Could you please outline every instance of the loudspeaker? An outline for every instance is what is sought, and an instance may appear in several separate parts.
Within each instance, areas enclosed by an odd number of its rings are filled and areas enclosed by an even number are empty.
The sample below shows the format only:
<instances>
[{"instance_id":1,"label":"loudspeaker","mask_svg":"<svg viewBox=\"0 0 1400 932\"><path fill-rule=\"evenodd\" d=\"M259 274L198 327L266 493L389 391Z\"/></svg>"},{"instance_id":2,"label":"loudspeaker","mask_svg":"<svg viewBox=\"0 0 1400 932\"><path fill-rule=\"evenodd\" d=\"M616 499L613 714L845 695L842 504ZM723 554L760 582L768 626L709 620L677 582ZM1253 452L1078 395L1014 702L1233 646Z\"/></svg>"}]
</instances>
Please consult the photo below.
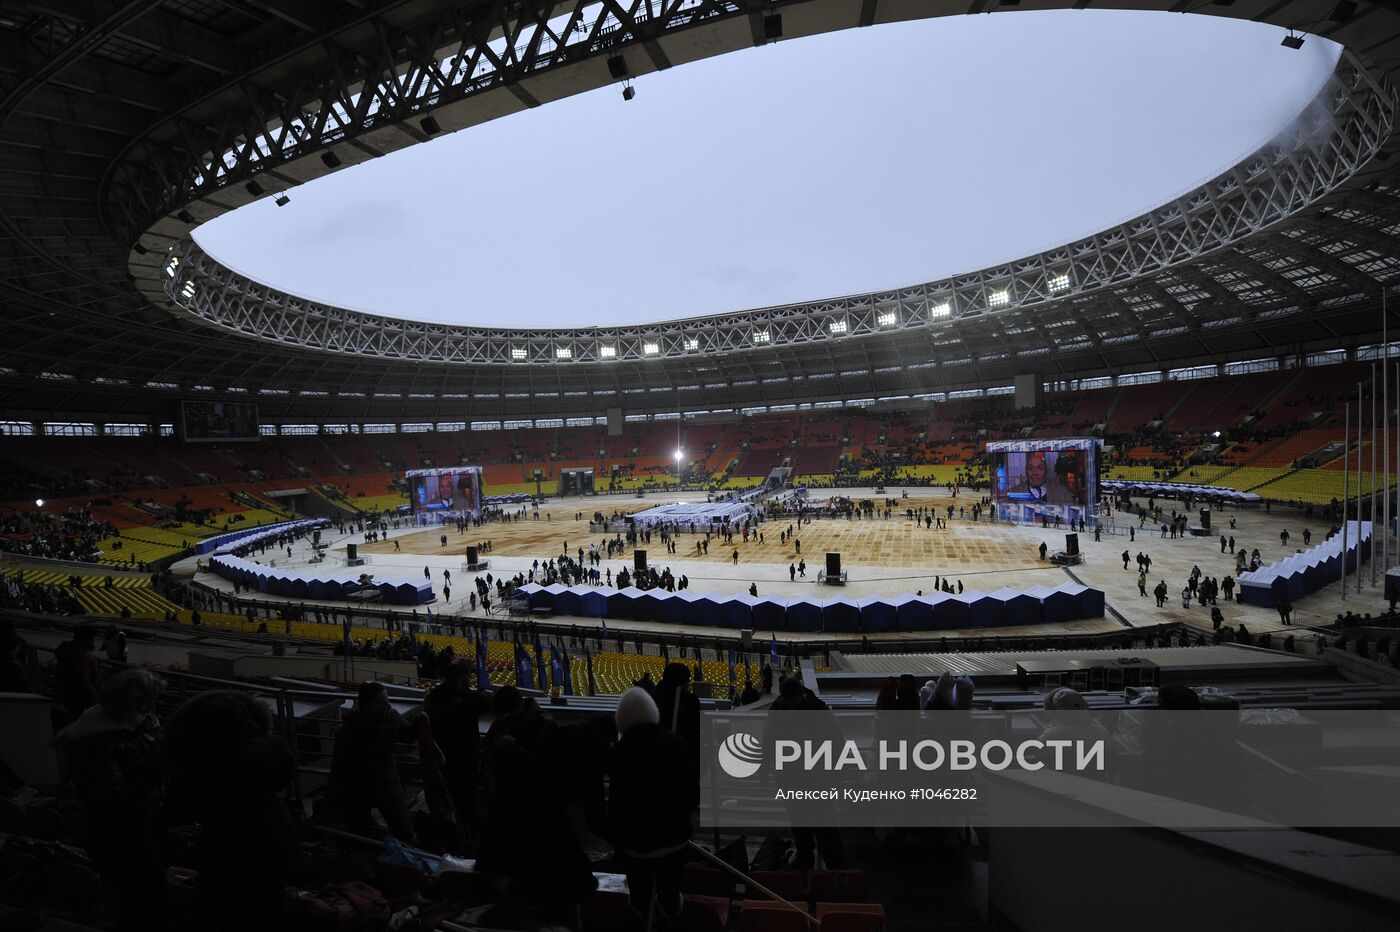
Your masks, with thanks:
<instances>
[{"instance_id":1,"label":"loudspeaker","mask_svg":"<svg viewBox=\"0 0 1400 932\"><path fill-rule=\"evenodd\" d=\"M1079 537L1077 533L1066 534L1066 554L1070 556L1078 556L1080 552L1079 547Z\"/></svg>"},{"instance_id":2,"label":"loudspeaker","mask_svg":"<svg viewBox=\"0 0 1400 932\"><path fill-rule=\"evenodd\" d=\"M466 562L470 565L474 565L479 562L478 555L478 547L474 546L468 546L466 549Z\"/></svg>"},{"instance_id":3,"label":"loudspeaker","mask_svg":"<svg viewBox=\"0 0 1400 932\"><path fill-rule=\"evenodd\" d=\"M647 567L647 551L643 549L638 549L634 551L634 571L640 573L646 571Z\"/></svg>"},{"instance_id":4,"label":"loudspeaker","mask_svg":"<svg viewBox=\"0 0 1400 932\"><path fill-rule=\"evenodd\" d=\"M839 579L841 572L841 556L839 552L828 552L826 555L826 568L825 573L828 578Z\"/></svg>"},{"instance_id":5,"label":"loudspeaker","mask_svg":"<svg viewBox=\"0 0 1400 932\"><path fill-rule=\"evenodd\" d=\"M766 41L773 41L782 37L783 33L782 14L774 13L770 13L764 17L763 23L764 29L764 36Z\"/></svg>"},{"instance_id":6,"label":"loudspeaker","mask_svg":"<svg viewBox=\"0 0 1400 932\"><path fill-rule=\"evenodd\" d=\"M320 543L321 539L321 531L316 529L313 533L313 545Z\"/></svg>"},{"instance_id":7,"label":"loudspeaker","mask_svg":"<svg viewBox=\"0 0 1400 932\"><path fill-rule=\"evenodd\" d=\"M1201 527L1205 530L1209 531L1211 527L1211 513L1210 509L1200 509L1200 515Z\"/></svg>"},{"instance_id":8,"label":"loudspeaker","mask_svg":"<svg viewBox=\"0 0 1400 932\"><path fill-rule=\"evenodd\" d=\"M349 543L347 546L347 559L352 561L358 558L357 548L357 544L353 543Z\"/></svg>"},{"instance_id":9,"label":"loudspeaker","mask_svg":"<svg viewBox=\"0 0 1400 932\"><path fill-rule=\"evenodd\" d=\"M741 629L740 636L740 649L746 652L752 649L753 641L753 633L752 629Z\"/></svg>"}]
</instances>

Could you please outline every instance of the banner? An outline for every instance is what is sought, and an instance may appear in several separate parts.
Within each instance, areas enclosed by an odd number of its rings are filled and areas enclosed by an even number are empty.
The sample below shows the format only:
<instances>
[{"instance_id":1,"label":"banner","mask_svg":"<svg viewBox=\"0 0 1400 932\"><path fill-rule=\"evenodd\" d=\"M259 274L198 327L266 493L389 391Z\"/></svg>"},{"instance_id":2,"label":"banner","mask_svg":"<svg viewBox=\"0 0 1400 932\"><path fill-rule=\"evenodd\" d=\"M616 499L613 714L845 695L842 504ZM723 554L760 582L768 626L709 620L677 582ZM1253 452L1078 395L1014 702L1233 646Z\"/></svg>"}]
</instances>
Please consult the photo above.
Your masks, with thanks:
<instances>
[{"instance_id":1,"label":"banner","mask_svg":"<svg viewBox=\"0 0 1400 932\"><path fill-rule=\"evenodd\" d=\"M1154 709L1102 711L902 711L837 713L829 711L705 712L701 725L702 826L751 829L781 826L1161 827L1175 829L1262 828L1273 826L1400 827L1400 711L1173 711Z\"/></svg>"}]
</instances>

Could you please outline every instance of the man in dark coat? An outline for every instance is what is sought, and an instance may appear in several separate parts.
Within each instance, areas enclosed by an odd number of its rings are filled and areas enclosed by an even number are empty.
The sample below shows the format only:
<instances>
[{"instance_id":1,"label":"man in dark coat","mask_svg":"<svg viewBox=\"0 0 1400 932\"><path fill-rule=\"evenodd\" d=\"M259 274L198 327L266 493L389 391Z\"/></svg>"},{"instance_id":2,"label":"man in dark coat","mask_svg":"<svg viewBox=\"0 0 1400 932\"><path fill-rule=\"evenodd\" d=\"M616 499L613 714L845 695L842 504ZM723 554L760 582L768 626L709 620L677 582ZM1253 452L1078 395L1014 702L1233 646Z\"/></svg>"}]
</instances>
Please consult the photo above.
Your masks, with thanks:
<instances>
[{"instance_id":1,"label":"man in dark coat","mask_svg":"<svg viewBox=\"0 0 1400 932\"><path fill-rule=\"evenodd\" d=\"M327 796L341 818L353 832L370 837L379 837L371 818L371 809L378 809L390 834L407 843L413 843L415 839L394 757L395 744L416 742L413 725L391 707L384 686L378 682L367 682L360 685L355 707L344 716L335 740Z\"/></svg>"},{"instance_id":2,"label":"man in dark coat","mask_svg":"<svg viewBox=\"0 0 1400 932\"><path fill-rule=\"evenodd\" d=\"M698 808L700 767L699 748L700 720L700 702L689 688L691 677L690 667L683 663L669 663L663 671L661 681L652 692L659 714L659 725L679 736L686 749L686 758L689 770L688 787L690 791L690 808Z\"/></svg>"},{"instance_id":3,"label":"man in dark coat","mask_svg":"<svg viewBox=\"0 0 1400 932\"><path fill-rule=\"evenodd\" d=\"M55 649L57 690L59 699L75 719L98 701L98 692L102 684L102 674L100 665L94 653L95 643L95 630L85 626L76 629L71 640L63 642Z\"/></svg>"},{"instance_id":4,"label":"man in dark coat","mask_svg":"<svg viewBox=\"0 0 1400 932\"><path fill-rule=\"evenodd\" d=\"M792 829L796 851L796 868L801 872L815 867L815 856L818 848L827 869L838 870L847 868L843 841L838 829L831 827L812 828L794 825ZM794 675L781 680L779 697L770 708L770 717L791 712L821 712L831 717L830 730L834 735L839 732L835 719L829 711L829 707ZM917 688L914 694L917 704Z\"/></svg>"},{"instance_id":5,"label":"man in dark coat","mask_svg":"<svg viewBox=\"0 0 1400 932\"><path fill-rule=\"evenodd\" d=\"M578 905L596 889L596 880L562 803L560 789L568 762L562 757L556 723L544 717L533 698L522 696L514 686L505 686L493 692L490 709L495 718L484 739L483 801L485 810L478 822L482 825L477 864L478 871L505 879L507 900L536 908L565 923L577 924Z\"/></svg>"},{"instance_id":6,"label":"man in dark coat","mask_svg":"<svg viewBox=\"0 0 1400 932\"><path fill-rule=\"evenodd\" d=\"M297 881L301 867L301 839L299 829L281 795L295 778L296 761L289 747L275 734L269 710L252 694L232 690L202 692L177 709L166 730L165 747L171 767L171 808L200 827L194 858L199 872L198 894L204 921L217 930L236 930L269 927L276 921L283 903L284 887Z\"/></svg>"},{"instance_id":7,"label":"man in dark coat","mask_svg":"<svg viewBox=\"0 0 1400 932\"><path fill-rule=\"evenodd\" d=\"M632 910L632 929L660 929L674 927L682 909L681 877L691 833L690 753L681 738L658 722L660 712L651 697L641 688L630 689L620 698L615 718L620 737L611 757L608 817L611 839L627 876Z\"/></svg>"},{"instance_id":8,"label":"man in dark coat","mask_svg":"<svg viewBox=\"0 0 1400 932\"><path fill-rule=\"evenodd\" d=\"M444 757L444 773L458 818L465 828L475 815L480 753L480 719L488 710L487 700L481 692L470 688L471 667L466 661L458 660L449 665L442 682L428 693L425 703L434 740Z\"/></svg>"},{"instance_id":9,"label":"man in dark coat","mask_svg":"<svg viewBox=\"0 0 1400 932\"><path fill-rule=\"evenodd\" d=\"M160 729L154 706L162 682L145 670L125 670L104 684L95 704L83 711L78 720L58 733L54 740L63 779L73 786L84 816L86 851L117 895L117 929L124 930L158 928L164 902L166 869L164 807L165 779L160 750Z\"/></svg>"}]
</instances>

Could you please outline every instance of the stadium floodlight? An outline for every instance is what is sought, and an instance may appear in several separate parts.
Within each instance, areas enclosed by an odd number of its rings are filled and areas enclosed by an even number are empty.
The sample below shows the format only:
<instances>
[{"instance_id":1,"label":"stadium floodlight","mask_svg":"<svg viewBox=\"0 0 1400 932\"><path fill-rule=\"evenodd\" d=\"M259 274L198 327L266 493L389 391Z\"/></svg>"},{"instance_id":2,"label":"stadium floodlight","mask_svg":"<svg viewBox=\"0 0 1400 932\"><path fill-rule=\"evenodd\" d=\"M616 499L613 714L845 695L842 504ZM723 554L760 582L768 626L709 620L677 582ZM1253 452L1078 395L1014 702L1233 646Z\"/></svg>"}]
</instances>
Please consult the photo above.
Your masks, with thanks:
<instances>
[{"instance_id":1,"label":"stadium floodlight","mask_svg":"<svg viewBox=\"0 0 1400 932\"><path fill-rule=\"evenodd\" d=\"M615 358L617 354L616 346L610 345L602 345L599 350L599 354L601 358Z\"/></svg>"},{"instance_id":2,"label":"stadium floodlight","mask_svg":"<svg viewBox=\"0 0 1400 932\"><path fill-rule=\"evenodd\" d=\"M42 498L37 498L34 503L36 507L42 508L46 501Z\"/></svg>"},{"instance_id":3,"label":"stadium floodlight","mask_svg":"<svg viewBox=\"0 0 1400 932\"><path fill-rule=\"evenodd\" d=\"M681 449L674 450L674 458L678 464L683 460L684 454Z\"/></svg>"},{"instance_id":4,"label":"stadium floodlight","mask_svg":"<svg viewBox=\"0 0 1400 932\"><path fill-rule=\"evenodd\" d=\"M684 345L686 350L694 351L699 349L699 342L698 338L687 338Z\"/></svg>"},{"instance_id":5,"label":"stadium floodlight","mask_svg":"<svg viewBox=\"0 0 1400 932\"><path fill-rule=\"evenodd\" d=\"M848 332L848 323L844 320L832 320L828 326L829 332L833 334L843 334Z\"/></svg>"},{"instance_id":6,"label":"stadium floodlight","mask_svg":"<svg viewBox=\"0 0 1400 932\"><path fill-rule=\"evenodd\" d=\"M1212 433L1212 437L1217 439L1221 437L1221 432L1218 430Z\"/></svg>"},{"instance_id":7,"label":"stadium floodlight","mask_svg":"<svg viewBox=\"0 0 1400 932\"><path fill-rule=\"evenodd\" d=\"M766 330L754 331L752 334L752 342L756 344L765 344L771 341L770 331Z\"/></svg>"},{"instance_id":8,"label":"stadium floodlight","mask_svg":"<svg viewBox=\"0 0 1400 932\"><path fill-rule=\"evenodd\" d=\"M196 292L196 286L193 280L186 280L183 285L181 293L186 299L192 299Z\"/></svg>"},{"instance_id":9,"label":"stadium floodlight","mask_svg":"<svg viewBox=\"0 0 1400 932\"><path fill-rule=\"evenodd\" d=\"M168 277L174 279L177 274L180 261L179 257L171 257L165 267L165 272Z\"/></svg>"},{"instance_id":10,"label":"stadium floodlight","mask_svg":"<svg viewBox=\"0 0 1400 932\"><path fill-rule=\"evenodd\" d=\"M1069 274L1058 274L1050 277L1048 283L1049 289L1053 292L1063 291L1069 288L1070 282Z\"/></svg>"},{"instance_id":11,"label":"stadium floodlight","mask_svg":"<svg viewBox=\"0 0 1400 932\"><path fill-rule=\"evenodd\" d=\"M284 193L279 195L275 199L275 203L277 207L283 207L290 203L290 197Z\"/></svg>"},{"instance_id":12,"label":"stadium floodlight","mask_svg":"<svg viewBox=\"0 0 1400 932\"><path fill-rule=\"evenodd\" d=\"M989 307L999 307L1007 305L1010 303L1009 289L1004 289L990 293L988 300Z\"/></svg>"},{"instance_id":13,"label":"stadium floodlight","mask_svg":"<svg viewBox=\"0 0 1400 932\"><path fill-rule=\"evenodd\" d=\"M1301 49L1304 43L1304 38L1300 35L1295 35L1290 29L1288 33L1281 42L1281 46L1295 50Z\"/></svg>"},{"instance_id":14,"label":"stadium floodlight","mask_svg":"<svg viewBox=\"0 0 1400 932\"><path fill-rule=\"evenodd\" d=\"M644 355L652 356L659 354L660 348L658 343L643 343L643 349Z\"/></svg>"},{"instance_id":15,"label":"stadium floodlight","mask_svg":"<svg viewBox=\"0 0 1400 932\"><path fill-rule=\"evenodd\" d=\"M561 359L572 359L572 352L571 348L563 347L558 347L556 350L556 358Z\"/></svg>"},{"instance_id":16,"label":"stadium floodlight","mask_svg":"<svg viewBox=\"0 0 1400 932\"><path fill-rule=\"evenodd\" d=\"M897 325L898 319L896 312L889 312L878 315L877 319L877 323L881 326L887 327Z\"/></svg>"},{"instance_id":17,"label":"stadium floodlight","mask_svg":"<svg viewBox=\"0 0 1400 932\"><path fill-rule=\"evenodd\" d=\"M935 305L930 308L930 317L934 319L946 318L951 316L951 303L946 301Z\"/></svg>"},{"instance_id":18,"label":"stadium floodlight","mask_svg":"<svg viewBox=\"0 0 1400 932\"><path fill-rule=\"evenodd\" d=\"M526 349L515 347L510 350L511 358L522 360L527 358L527 354Z\"/></svg>"}]
</instances>

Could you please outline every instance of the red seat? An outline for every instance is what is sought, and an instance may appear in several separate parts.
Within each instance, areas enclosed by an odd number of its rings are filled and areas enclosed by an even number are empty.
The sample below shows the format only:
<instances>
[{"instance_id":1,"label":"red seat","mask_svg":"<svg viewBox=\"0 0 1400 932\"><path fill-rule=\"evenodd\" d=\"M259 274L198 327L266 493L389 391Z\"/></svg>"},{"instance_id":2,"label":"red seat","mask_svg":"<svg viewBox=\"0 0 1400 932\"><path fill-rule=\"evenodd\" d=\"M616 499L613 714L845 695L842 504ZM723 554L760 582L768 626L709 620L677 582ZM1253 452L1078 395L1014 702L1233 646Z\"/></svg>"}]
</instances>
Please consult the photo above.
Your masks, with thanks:
<instances>
[{"instance_id":1,"label":"red seat","mask_svg":"<svg viewBox=\"0 0 1400 932\"><path fill-rule=\"evenodd\" d=\"M863 870L812 870L808 878L808 890L812 902L831 902L850 903L865 902L866 896Z\"/></svg>"},{"instance_id":2,"label":"red seat","mask_svg":"<svg viewBox=\"0 0 1400 932\"><path fill-rule=\"evenodd\" d=\"M754 871L750 875L755 882L770 890L780 897L800 904L806 902L807 898L803 889L801 875L792 871ZM755 890L749 890L750 896L757 898L760 894Z\"/></svg>"},{"instance_id":3,"label":"red seat","mask_svg":"<svg viewBox=\"0 0 1400 932\"><path fill-rule=\"evenodd\" d=\"M742 901L739 926L740 932L811 932L812 926L805 915L784 904L771 900L746 900Z\"/></svg>"},{"instance_id":4,"label":"red seat","mask_svg":"<svg viewBox=\"0 0 1400 932\"><path fill-rule=\"evenodd\" d=\"M887 919L883 906L879 904L855 903L818 903L815 913L820 921L820 932L883 932L887 927Z\"/></svg>"},{"instance_id":5,"label":"red seat","mask_svg":"<svg viewBox=\"0 0 1400 932\"><path fill-rule=\"evenodd\" d=\"M615 930L626 928L630 909L630 900L628 894L618 891L599 890L583 902L581 910L583 932L615 932Z\"/></svg>"},{"instance_id":6,"label":"red seat","mask_svg":"<svg viewBox=\"0 0 1400 932\"><path fill-rule=\"evenodd\" d=\"M679 925L681 932L723 932L727 929L730 909L730 901L728 897L714 897L695 894L685 894L683 909Z\"/></svg>"},{"instance_id":7,"label":"red seat","mask_svg":"<svg viewBox=\"0 0 1400 932\"><path fill-rule=\"evenodd\" d=\"M695 894L708 897L732 898L734 891L734 883L730 875L719 869L708 868L692 863L684 865L681 886L682 893Z\"/></svg>"}]
</instances>

